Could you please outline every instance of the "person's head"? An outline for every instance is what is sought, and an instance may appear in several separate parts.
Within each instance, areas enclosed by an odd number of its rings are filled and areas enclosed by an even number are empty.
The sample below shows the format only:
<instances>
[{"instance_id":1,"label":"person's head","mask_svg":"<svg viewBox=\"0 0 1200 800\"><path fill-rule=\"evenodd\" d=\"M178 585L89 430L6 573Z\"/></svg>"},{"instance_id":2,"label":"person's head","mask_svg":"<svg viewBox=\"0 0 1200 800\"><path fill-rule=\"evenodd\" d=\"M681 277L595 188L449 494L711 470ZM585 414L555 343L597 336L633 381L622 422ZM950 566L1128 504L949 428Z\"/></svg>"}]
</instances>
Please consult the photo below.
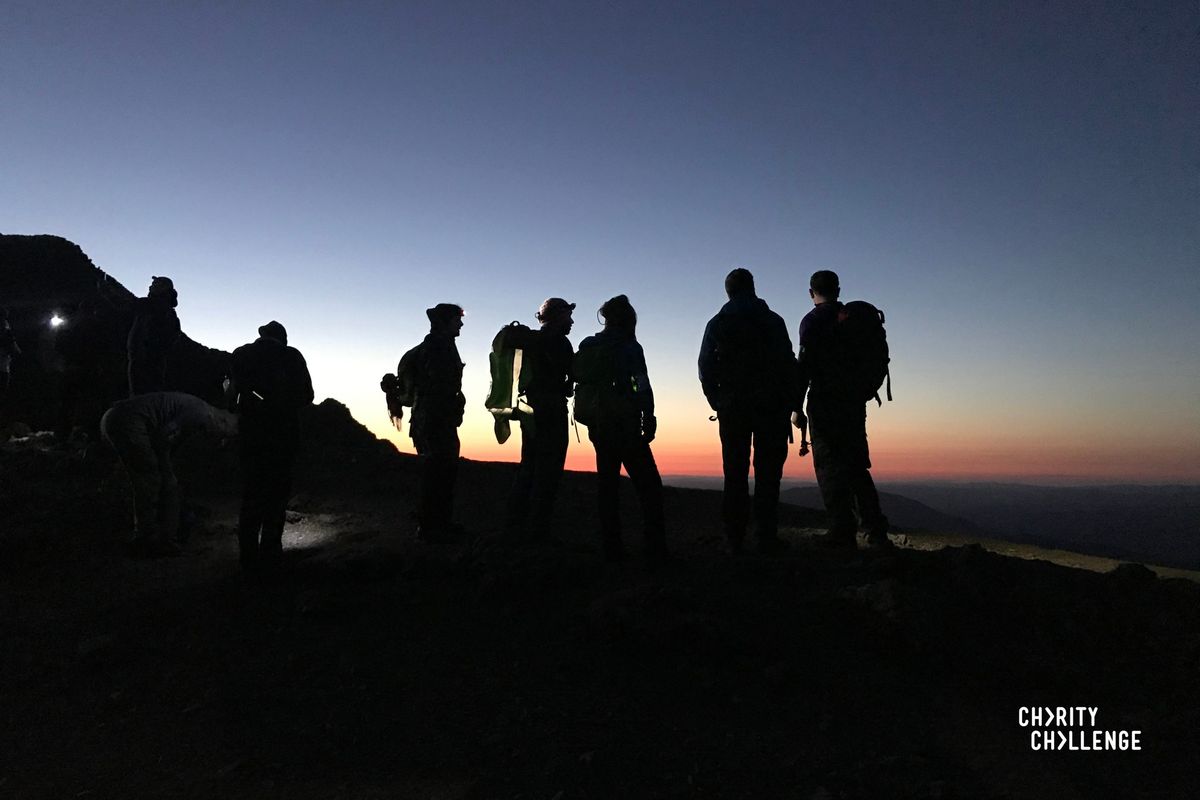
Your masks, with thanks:
<instances>
[{"instance_id":1,"label":"person's head","mask_svg":"<svg viewBox=\"0 0 1200 800\"><path fill-rule=\"evenodd\" d=\"M431 333L448 335L457 338L463 325L464 309L456 304L441 303L425 311L430 323Z\"/></svg>"},{"instance_id":2,"label":"person's head","mask_svg":"<svg viewBox=\"0 0 1200 800\"><path fill-rule=\"evenodd\" d=\"M811 277L809 294L815 303L830 302L836 301L840 294L840 287L838 275L830 270L821 270L814 273Z\"/></svg>"},{"instance_id":3,"label":"person's head","mask_svg":"<svg viewBox=\"0 0 1200 800\"><path fill-rule=\"evenodd\" d=\"M148 292L148 297L169 301L170 307L176 307L178 304L178 295L173 285L173 281L169 277L153 276Z\"/></svg>"},{"instance_id":4,"label":"person's head","mask_svg":"<svg viewBox=\"0 0 1200 800\"><path fill-rule=\"evenodd\" d=\"M258 328L258 332L261 338L273 340L283 345L287 345L287 334L286 330L282 324L273 320Z\"/></svg>"},{"instance_id":5,"label":"person's head","mask_svg":"<svg viewBox=\"0 0 1200 800\"><path fill-rule=\"evenodd\" d=\"M551 333L565 335L569 334L573 324L572 313L576 305L561 298L551 297L544 301L536 314L536 318L541 325L542 330Z\"/></svg>"},{"instance_id":6,"label":"person's head","mask_svg":"<svg viewBox=\"0 0 1200 800\"><path fill-rule=\"evenodd\" d=\"M731 300L736 296L748 293L751 295L755 294L754 278L750 271L744 268L735 268L726 276L725 283L725 288L728 296Z\"/></svg>"},{"instance_id":7,"label":"person's head","mask_svg":"<svg viewBox=\"0 0 1200 800\"><path fill-rule=\"evenodd\" d=\"M599 312L604 321L605 328L629 335L634 337L637 323L637 314L626 295L621 294L611 298L602 305Z\"/></svg>"}]
</instances>

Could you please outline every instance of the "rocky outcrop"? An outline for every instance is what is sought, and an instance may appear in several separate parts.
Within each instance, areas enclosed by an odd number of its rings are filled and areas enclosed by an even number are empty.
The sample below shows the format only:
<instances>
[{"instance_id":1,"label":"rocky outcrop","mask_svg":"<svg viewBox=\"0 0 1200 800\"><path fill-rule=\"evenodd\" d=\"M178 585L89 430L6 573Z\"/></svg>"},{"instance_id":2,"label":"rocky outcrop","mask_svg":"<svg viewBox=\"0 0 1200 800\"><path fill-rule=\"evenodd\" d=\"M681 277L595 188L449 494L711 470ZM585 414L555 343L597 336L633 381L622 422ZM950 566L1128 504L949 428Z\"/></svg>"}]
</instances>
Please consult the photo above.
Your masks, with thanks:
<instances>
[{"instance_id":1,"label":"rocky outcrop","mask_svg":"<svg viewBox=\"0 0 1200 800\"><path fill-rule=\"evenodd\" d=\"M134 293L93 263L79 246L56 235L0 235L0 306L7 308L14 333L23 353L12 364L12 391L5 414L9 421L19 420L39 429L61 429L77 424L89 427L106 406L126 393L126 338L133 319ZM197 343L185 334L172 354L167 373L170 388L192 393L214 402L219 401L229 354Z\"/></svg>"}]
</instances>

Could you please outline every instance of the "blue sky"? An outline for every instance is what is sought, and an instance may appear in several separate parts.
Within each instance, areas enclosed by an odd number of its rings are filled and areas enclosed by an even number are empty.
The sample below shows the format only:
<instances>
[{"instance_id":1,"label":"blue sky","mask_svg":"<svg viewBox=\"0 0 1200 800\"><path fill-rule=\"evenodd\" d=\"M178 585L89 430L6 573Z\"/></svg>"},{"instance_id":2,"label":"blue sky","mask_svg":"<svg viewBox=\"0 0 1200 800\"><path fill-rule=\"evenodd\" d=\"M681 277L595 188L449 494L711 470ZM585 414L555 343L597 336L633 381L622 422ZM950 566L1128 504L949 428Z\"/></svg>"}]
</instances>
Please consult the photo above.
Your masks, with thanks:
<instances>
[{"instance_id":1,"label":"blue sky","mask_svg":"<svg viewBox=\"0 0 1200 800\"><path fill-rule=\"evenodd\" d=\"M425 332L423 309L440 301L460 302L469 311L462 341L471 411L463 431L469 455L505 456L486 444L486 346L501 323L531 318L542 298L557 294L579 303L575 341L596 329L593 310L614 293L632 297L661 406L660 459L692 471L715 454L715 434L695 380L695 356L703 326L724 299L720 282L731 266L746 266L793 331L808 307L807 276L820 267L839 271L847 297L871 299L888 313L897 401L871 416L877 469L895 476L942 473L967 477L1075 475L1096 478L1200 480L1200 372L1194 352L1200 339L1198 8L1193 4L519 3L14 3L0 24L0 143L6 156L0 190L0 231L65 235L134 291L143 292L151 274L170 274L180 288L183 328L204 343L232 349L269 318L282 320L310 361L319 394L338 397L380 434L387 427L377 380ZM811 476L811 465L792 459L788 476Z\"/></svg>"}]
</instances>

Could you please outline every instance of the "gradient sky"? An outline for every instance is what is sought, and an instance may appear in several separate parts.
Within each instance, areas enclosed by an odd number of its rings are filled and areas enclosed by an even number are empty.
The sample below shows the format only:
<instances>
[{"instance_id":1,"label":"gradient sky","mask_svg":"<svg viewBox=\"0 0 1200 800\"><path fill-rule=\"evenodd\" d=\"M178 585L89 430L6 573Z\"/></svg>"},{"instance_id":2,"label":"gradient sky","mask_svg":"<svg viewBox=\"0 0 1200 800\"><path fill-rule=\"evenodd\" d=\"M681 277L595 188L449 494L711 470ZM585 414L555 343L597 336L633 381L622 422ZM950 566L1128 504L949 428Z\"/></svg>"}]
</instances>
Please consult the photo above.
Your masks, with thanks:
<instances>
[{"instance_id":1,"label":"gradient sky","mask_svg":"<svg viewBox=\"0 0 1200 800\"><path fill-rule=\"evenodd\" d=\"M143 295L152 274L175 279L184 331L206 344L231 350L275 317L309 360L319 397L336 396L375 432L412 447L389 427L377 378L428 330L423 310L441 300L468 310L460 349L467 364L464 452L469 457L515 459L518 445L496 446L485 410L488 345L498 327L514 318L530 325L541 299L556 294L577 302L575 342L598 329L593 311L610 295L630 295L659 402L658 460L664 473L719 473L718 440L694 373L700 334L724 299L722 278L733 265L752 269L761 295L795 328L808 308L807 277L821 267L841 273L844 299L869 299L887 312L896 400L869 416L878 478L1200 481L1200 14L1196 3L681 3L51 2L7 2L0 23L0 232L64 235L133 291ZM593 456L582 428L568 463L587 469ZM792 456L786 476L811 480L811 461Z\"/></svg>"}]
</instances>

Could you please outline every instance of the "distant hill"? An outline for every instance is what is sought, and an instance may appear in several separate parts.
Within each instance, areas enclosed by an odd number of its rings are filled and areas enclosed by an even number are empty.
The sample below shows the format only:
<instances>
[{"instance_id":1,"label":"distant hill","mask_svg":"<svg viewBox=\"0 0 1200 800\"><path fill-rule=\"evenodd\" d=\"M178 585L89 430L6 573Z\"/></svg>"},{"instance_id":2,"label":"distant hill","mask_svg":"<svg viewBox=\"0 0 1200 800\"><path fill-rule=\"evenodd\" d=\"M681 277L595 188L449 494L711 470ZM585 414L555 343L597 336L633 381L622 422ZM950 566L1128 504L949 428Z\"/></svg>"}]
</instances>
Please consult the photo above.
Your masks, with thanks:
<instances>
[{"instance_id":1,"label":"distant hill","mask_svg":"<svg viewBox=\"0 0 1200 800\"><path fill-rule=\"evenodd\" d=\"M944 533L954 533L980 535L988 532L964 517L944 513L928 505L895 493L880 491L880 499L891 524L897 529ZM785 503L818 510L824 508L818 487L814 485L791 488L781 491L780 500Z\"/></svg>"},{"instance_id":2,"label":"distant hill","mask_svg":"<svg viewBox=\"0 0 1200 800\"><path fill-rule=\"evenodd\" d=\"M1099 486L1038 486L1002 483L902 483L888 487L948 514L969 519L989 534L1011 541L1061 548L1111 557L1139 560L1190 569L1200 567L1200 487L1119 485Z\"/></svg>"},{"instance_id":3,"label":"distant hill","mask_svg":"<svg viewBox=\"0 0 1200 800\"><path fill-rule=\"evenodd\" d=\"M1044 486L991 482L972 483L906 482L881 485L881 502L892 523L902 529L988 538L1104 557L1139 561L1190 570L1200 569L1200 486L1151 486L1129 485L1085 486ZM794 485L781 491L781 502L819 510L824 508L816 485ZM720 489L720 477L668 476L665 480L671 485Z\"/></svg>"}]
</instances>

